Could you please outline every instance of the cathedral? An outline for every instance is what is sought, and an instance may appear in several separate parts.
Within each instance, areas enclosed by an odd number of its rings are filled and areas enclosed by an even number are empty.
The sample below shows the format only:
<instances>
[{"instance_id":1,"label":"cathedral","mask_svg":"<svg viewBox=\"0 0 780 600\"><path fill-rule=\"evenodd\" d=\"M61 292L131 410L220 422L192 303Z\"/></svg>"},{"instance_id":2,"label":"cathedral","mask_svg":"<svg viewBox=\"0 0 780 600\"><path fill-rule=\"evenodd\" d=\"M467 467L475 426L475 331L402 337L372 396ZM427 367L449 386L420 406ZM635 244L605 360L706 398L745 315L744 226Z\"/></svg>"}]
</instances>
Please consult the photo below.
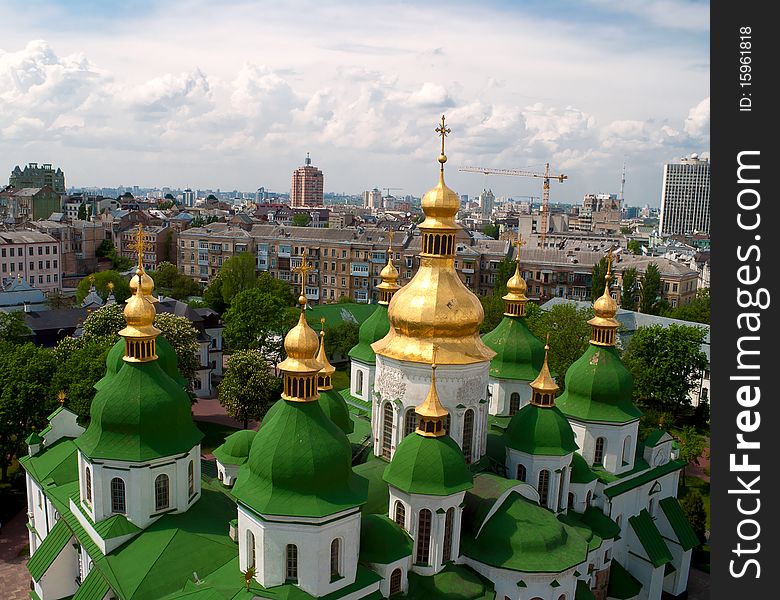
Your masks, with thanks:
<instances>
[{"instance_id":1,"label":"cathedral","mask_svg":"<svg viewBox=\"0 0 780 600\"><path fill-rule=\"evenodd\" d=\"M459 196L444 183L446 125L442 116L438 184L422 198L420 268L403 288L390 254L381 275L379 307L360 327L359 342L350 353L350 389L333 390L333 367L324 351L324 331L318 335L305 320L306 296L301 292L299 320L283 339L286 357L278 366L284 389L257 429L234 432L214 452L215 462L201 460L201 438L173 349L155 327L154 283L139 263L124 312L126 325L108 356L86 428L63 406L50 415L48 427L28 437L28 454L20 461L26 472L31 560L28 564L34 600L156 600L434 598L501 600L654 600L685 595L692 549L699 543L675 496L682 467L670 435L660 429L639 440L639 411L632 402L632 380L615 347L617 305L607 292L595 301L589 348L567 371L562 395L547 362L555 349L535 338L525 323L526 285L520 274L520 243L515 273L507 283L503 319L491 333L479 336L484 314L479 300L461 281L454 267ZM348 438L361 414L371 417L367 459L360 463ZM304 255L300 269L303 279L311 267Z\"/></svg>"}]
</instances>

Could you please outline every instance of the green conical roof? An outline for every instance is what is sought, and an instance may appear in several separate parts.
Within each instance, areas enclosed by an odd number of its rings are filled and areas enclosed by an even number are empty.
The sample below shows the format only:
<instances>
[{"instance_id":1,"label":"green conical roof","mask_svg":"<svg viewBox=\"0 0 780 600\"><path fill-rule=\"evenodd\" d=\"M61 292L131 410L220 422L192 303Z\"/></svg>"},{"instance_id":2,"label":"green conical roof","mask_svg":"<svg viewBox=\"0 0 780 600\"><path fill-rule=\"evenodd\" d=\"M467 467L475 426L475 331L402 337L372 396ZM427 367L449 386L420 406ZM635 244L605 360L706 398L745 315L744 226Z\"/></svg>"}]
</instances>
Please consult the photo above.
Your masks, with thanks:
<instances>
[{"instance_id":1,"label":"green conical roof","mask_svg":"<svg viewBox=\"0 0 780 600\"><path fill-rule=\"evenodd\" d=\"M528 328L524 318L504 316L502 320L493 330L482 337L483 343L497 353L490 363L490 375L496 378L529 381L535 380L540 371L545 357L544 344L534 336Z\"/></svg>"},{"instance_id":2,"label":"green conical roof","mask_svg":"<svg viewBox=\"0 0 780 600\"><path fill-rule=\"evenodd\" d=\"M351 434L354 430L354 424L350 416L346 402L342 396L331 388L330 390L319 390L319 402L323 411L329 419L337 425L345 434Z\"/></svg>"},{"instance_id":3,"label":"green conical roof","mask_svg":"<svg viewBox=\"0 0 780 600\"><path fill-rule=\"evenodd\" d=\"M388 306L383 304L378 304L374 311L361 325L359 329L359 343L351 349L348 354L350 358L372 364L377 360L371 344L383 338L388 334L390 327L388 316Z\"/></svg>"},{"instance_id":4,"label":"green conical roof","mask_svg":"<svg viewBox=\"0 0 780 600\"><path fill-rule=\"evenodd\" d=\"M166 374L183 387L187 387L188 382L181 374L178 368L178 358L173 347L164 337L160 335L155 340L156 346L157 362ZM123 358L125 354L125 340L122 338L117 341L109 352L106 359L107 375L112 375L117 373L125 362ZM103 378L95 384L95 389L100 389L105 378Z\"/></svg>"},{"instance_id":5,"label":"green conical roof","mask_svg":"<svg viewBox=\"0 0 780 600\"><path fill-rule=\"evenodd\" d=\"M254 439L247 462L241 467L233 492L237 499L258 513L291 516L321 517L364 504L367 496L367 481L353 472L351 466L351 447L343 431L326 416L318 402L296 402L280 399L267 413Z\"/></svg>"},{"instance_id":6,"label":"green conical roof","mask_svg":"<svg viewBox=\"0 0 780 600\"><path fill-rule=\"evenodd\" d=\"M249 455L252 443L257 432L254 430L245 429L233 433L226 438L224 443L213 450L213 454L222 464L241 465L245 463Z\"/></svg>"},{"instance_id":7,"label":"green conical roof","mask_svg":"<svg viewBox=\"0 0 780 600\"><path fill-rule=\"evenodd\" d=\"M144 461L190 451L204 437L192 420L190 399L184 388L166 374L158 361L135 363L122 361L121 367L114 373L109 372L101 381L90 409L91 420L87 429L75 442L84 454L91 459L99 458L129 461Z\"/></svg>"},{"instance_id":8,"label":"green conical roof","mask_svg":"<svg viewBox=\"0 0 780 600\"><path fill-rule=\"evenodd\" d=\"M444 496L469 489L473 486L473 478L458 444L448 435L437 437L428 437L413 433L406 436L398 446L389 465L385 469L383 477L384 481L402 491L408 493Z\"/></svg>"},{"instance_id":9,"label":"green conical roof","mask_svg":"<svg viewBox=\"0 0 780 600\"><path fill-rule=\"evenodd\" d=\"M623 423L638 419L642 413L632 402L633 378L620 359L617 350L613 347L607 347L590 344L584 354L568 368L565 379L565 392L556 399L556 404L567 417L587 421Z\"/></svg>"},{"instance_id":10,"label":"green conical roof","mask_svg":"<svg viewBox=\"0 0 780 600\"><path fill-rule=\"evenodd\" d=\"M562 456L574 452L578 449L572 429L567 419L557 406L544 407L533 404L527 404L513 416L504 435L508 447L532 455L555 456Z\"/></svg>"},{"instance_id":11,"label":"green conical roof","mask_svg":"<svg viewBox=\"0 0 780 600\"><path fill-rule=\"evenodd\" d=\"M374 514L362 515L360 534L360 558L362 562L385 564L389 564L412 554L413 548L413 540L404 529L386 516Z\"/></svg>"}]
</instances>

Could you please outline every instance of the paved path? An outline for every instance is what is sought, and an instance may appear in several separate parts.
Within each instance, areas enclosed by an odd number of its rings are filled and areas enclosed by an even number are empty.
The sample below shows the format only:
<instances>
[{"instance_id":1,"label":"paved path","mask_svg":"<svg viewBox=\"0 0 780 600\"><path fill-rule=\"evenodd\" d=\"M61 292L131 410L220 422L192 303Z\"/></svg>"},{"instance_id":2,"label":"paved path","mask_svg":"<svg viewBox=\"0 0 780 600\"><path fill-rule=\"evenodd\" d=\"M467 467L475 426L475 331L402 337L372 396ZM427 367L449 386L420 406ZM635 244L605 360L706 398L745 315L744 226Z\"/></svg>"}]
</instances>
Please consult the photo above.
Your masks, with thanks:
<instances>
[{"instance_id":1,"label":"paved path","mask_svg":"<svg viewBox=\"0 0 780 600\"><path fill-rule=\"evenodd\" d=\"M196 421L204 421L216 423L240 429L243 429L243 423L238 421L227 415L225 410L216 398L200 398L193 406L193 414ZM256 421L249 421L249 429L256 429L258 424Z\"/></svg>"},{"instance_id":2,"label":"paved path","mask_svg":"<svg viewBox=\"0 0 780 600\"><path fill-rule=\"evenodd\" d=\"M710 574L704 572L697 569L691 568L689 572L688 585L688 595L687 600L710 600Z\"/></svg>"},{"instance_id":3,"label":"paved path","mask_svg":"<svg viewBox=\"0 0 780 600\"><path fill-rule=\"evenodd\" d=\"M3 525L0 537L0 591L4 600L29 600L30 578L26 568L26 564L28 557L28 540L26 524L27 519L26 510L21 510L11 521Z\"/></svg>"}]
</instances>

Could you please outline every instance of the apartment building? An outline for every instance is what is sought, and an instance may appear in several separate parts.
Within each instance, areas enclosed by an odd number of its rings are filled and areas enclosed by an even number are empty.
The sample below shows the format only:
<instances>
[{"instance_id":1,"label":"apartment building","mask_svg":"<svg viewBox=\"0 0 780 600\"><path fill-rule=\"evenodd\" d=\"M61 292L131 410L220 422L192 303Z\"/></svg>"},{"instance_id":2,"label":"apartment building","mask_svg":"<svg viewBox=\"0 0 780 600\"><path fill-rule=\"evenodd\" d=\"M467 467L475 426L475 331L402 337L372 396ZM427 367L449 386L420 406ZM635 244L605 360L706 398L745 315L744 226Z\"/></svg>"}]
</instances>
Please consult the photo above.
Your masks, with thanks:
<instances>
[{"instance_id":1,"label":"apartment building","mask_svg":"<svg viewBox=\"0 0 780 600\"><path fill-rule=\"evenodd\" d=\"M224 262L229 258L245 252L255 253L256 249L255 240L251 233L242 228L225 223L213 223L205 226L188 229L179 233L177 238L178 254L178 264L180 272L190 276L199 283L206 285L211 282Z\"/></svg>"},{"instance_id":2,"label":"apartment building","mask_svg":"<svg viewBox=\"0 0 780 600\"><path fill-rule=\"evenodd\" d=\"M324 176L322 171L311 164L311 160L307 152L304 165L298 168L293 172L290 199L291 207L316 206L323 206Z\"/></svg>"},{"instance_id":3,"label":"apartment building","mask_svg":"<svg viewBox=\"0 0 780 600\"><path fill-rule=\"evenodd\" d=\"M51 214L60 211L60 195L49 186L42 187L27 187L19 188L9 187L0 192L0 220L17 224L25 223L33 220L50 218Z\"/></svg>"},{"instance_id":4,"label":"apartment building","mask_svg":"<svg viewBox=\"0 0 780 600\"><path fill-rule=\"evenodd\" d=\"M9 185L18 188L42 188L48 186L55 192L62 195L66 192L64 172L59 167L54 169L51 163L44 163L40 166L36 163L31 162L22 169L17 165L12 171L9 178Z\"/></svg>"},{"instance_id":5,"label":"apartment building","mask_svg":"<svg viewBox=\"0 0 780 600\"><path fill-rule=\"evenodd\" d=\"M144 268L148 270L155 270L158 262L166 261L177 264L176 237L176 231L168 226L151 225L143 227L144 248L143 261ZM138 226L121 232L121 241L119 249L120 255L135 262L137 258L137 252L135 248L138 236Z\"/></svg>"},{"instance_id":6,"label":"apartment building","mask_svg":"<svg viewBox=\"0 0 780 600\"><path fill-rule=\"evenodd\" d=\"M69 222L46 220L30 222L31 227L38 231L49 235L59 241L61 250L61 271L64 276L74 275L83 276L97 270L98 259L96 255L97 248L106 238L107 232L105 224L99 221L74 220Z\"/></svg>"},{"instance_id":7,"label":"apartment building","mask_svg":"<svg viewBox=\"0 0 780 600\"><path fill-rule=\"evenodd\" d=\"M32 286L47 292L61 290L62 269L61 271L61 251L60 242L50 235L36 231L26 230L0 232L0 274L5 277L12 277L16 278L20 275Z\"/></svg>"}]
</instances>

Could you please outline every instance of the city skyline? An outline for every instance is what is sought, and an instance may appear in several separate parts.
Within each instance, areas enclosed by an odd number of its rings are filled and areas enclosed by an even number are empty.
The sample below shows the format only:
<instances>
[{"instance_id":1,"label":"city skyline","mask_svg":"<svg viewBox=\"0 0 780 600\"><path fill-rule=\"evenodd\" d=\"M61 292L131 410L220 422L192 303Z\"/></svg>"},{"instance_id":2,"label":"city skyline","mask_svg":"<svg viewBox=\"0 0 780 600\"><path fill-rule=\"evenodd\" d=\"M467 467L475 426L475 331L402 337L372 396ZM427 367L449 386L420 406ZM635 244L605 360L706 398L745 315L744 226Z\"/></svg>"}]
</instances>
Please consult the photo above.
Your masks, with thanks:
<instances>
[{"instance_id":1,"label":"city skyline","mask_svg":"<svg viewBox=\"0 0 780 600\"><path fill-rule=\"evenodd\" d=\"M541 195L539 180L458 173L458 165L540 169L548 159L554 171L568 174L566 183L552 186L551 202L579 203L586 193L618 193L623 162L627 162L626 201L633 205L660 206L663 165L693 153L709 155L709 5L701 2L593 2L489 3L478 7L455 2L445 14L417 4L339 2L295 12L282 5L235 2L227 10L198 1L163 4L151 2L112 3L72 2L35 2L35 10L21 10L21 2L8 2L0 10L6 22L13 22L0 47L0 167L9 173L18 164L49 162L64 169L69 187L126 185L288 191L290 175L311 151L312 163L325 172L325 190L358 194L376 187L401 187L400 195L420 196L429 185L429 163L437 153L433 130L442 112L453 130L448 143L448 184L461 194L477 195L486 186L498 196Z\"/></svg>"}]
</instances>

